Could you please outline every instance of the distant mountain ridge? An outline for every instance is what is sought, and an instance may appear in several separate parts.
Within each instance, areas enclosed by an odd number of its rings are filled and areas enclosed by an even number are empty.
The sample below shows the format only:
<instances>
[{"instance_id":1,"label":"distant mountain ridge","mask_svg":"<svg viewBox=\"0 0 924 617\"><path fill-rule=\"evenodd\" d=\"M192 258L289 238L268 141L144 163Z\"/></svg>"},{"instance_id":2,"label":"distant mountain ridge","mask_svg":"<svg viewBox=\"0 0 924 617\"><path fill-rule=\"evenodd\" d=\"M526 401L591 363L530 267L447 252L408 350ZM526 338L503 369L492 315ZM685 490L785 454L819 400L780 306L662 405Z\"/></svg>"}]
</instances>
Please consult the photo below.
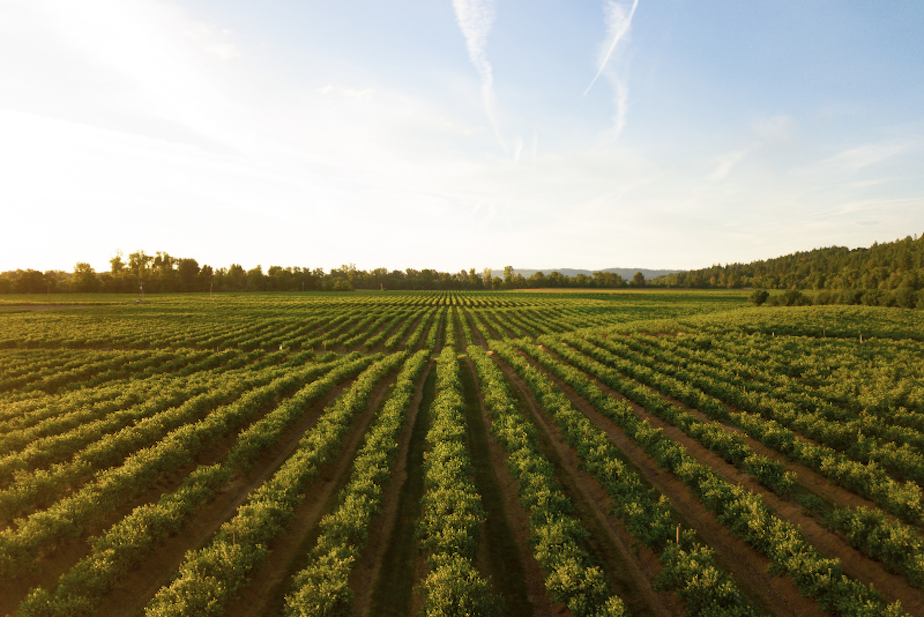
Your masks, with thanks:
<instances>
[{"instance_id":1,"label":"distant mountain ridge","mask_svg":"<svg viewBox=\"0 0 924 617\"><path fill-rule=\"evenodd\" d=\"M592 276L593 272L604 272L617 274L627 281L631 281L633 276L638 272L642 273L646 280L651 280L656 277L679 273L683 270L658 270L642 268L608 268L600 270L577 269L567 268L535 269L514 268L514 274L520 274L525 278L529 278L539 271L548 276L552 272L558 272L564 276L571 277L575 277L580 274ZM504 273L503 269L492 269L492 277L503 278Z\"/></svg>"}]
</instances>

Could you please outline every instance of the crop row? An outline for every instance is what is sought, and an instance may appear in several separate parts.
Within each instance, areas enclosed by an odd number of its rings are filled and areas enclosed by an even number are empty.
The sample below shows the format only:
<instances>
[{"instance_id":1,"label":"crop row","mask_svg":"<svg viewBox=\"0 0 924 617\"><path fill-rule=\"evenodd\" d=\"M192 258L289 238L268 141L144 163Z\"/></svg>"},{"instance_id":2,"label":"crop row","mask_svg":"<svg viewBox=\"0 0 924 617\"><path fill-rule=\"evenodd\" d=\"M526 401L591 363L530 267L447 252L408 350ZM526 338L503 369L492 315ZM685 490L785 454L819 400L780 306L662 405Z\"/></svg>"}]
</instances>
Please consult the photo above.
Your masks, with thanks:
<instances>
[{"instance_id":1,"label":"crop row","mask_svg":"<svg viewBox=\"0 0 924 617\"><path fill-rule=\"evenodd\" d=\"M637 354L637 358L644 359L646 354L661 364L683 365L685 371L737 386L776 401L778 406L787 405L800 410L798 422L792 427L806 433L809 437L816 438L814 434L824 434L826 444L864 463L875 461L900 477L914 479L920 483L924 482L924 457L919 453L924 447L924 433L914 428L892 425L891 420L893 413L882 413L872 409L868 410L844 409L808 392L792 379L773 379L770 384L736 375L728 370L691 362L689 356L673 353L661 346L651 347L640 344L633 339L627 339L620 343Z\"/></svg>"},{"instance_id":2,"label":"crop row","mask_svg":"<svg viewBox=\"0 0 924 617\"><path fill-rule=\"evenodd\" d=\"M637 417L628 404L609 399L600 411L622 428L624 432L662 466L689 487L707 509L715 513L718 521L757 551L770 559L774 573L789 575L802 594L815 599L825 611L840 615L903 615L899 603L886 606L876 592L845 575L838 560L825 558L805 540L799 527L780 519L763 502L761 497L740 486L722 480L717 473L688 454L683 446L667 438L662 431L652 428L648 422ZM567 347L555 348L567 361L581 362L574 352L568 353Z\"/></svg>"},{"instance_id":3,"label":"crop row","mask_svg":"<svg viewBox=\"0 0 924 617\"><path fill-rule=\"evenodd\" d=\"M523 418L510 396L502 373L479 346L468 346L468 353L476 368L485 405L491 416L491 429L507 456L507 469L516 482L519 500L526 513L533 542L533 555L545 573L544 583L552 598L562 603L577 617L596 615L613 617L625 614L625 605L619 597L611 594L605 575L582 547L589 534L577 518L571 501L561 490L555 478L554 466L538 451L536 428Z\"/></svg>"},{"instance_id":4,"label":"crop row","mask_svg":"<svg viewBox=\"0 0 924 617\"><path fill-rule=\"evenodd\" d=\"M104 470L80 490L60 500L50 507L17 521L17 527L0 531L0 574L10 577L20 573L38 558L51 552L67 540L77 537L90 525L102 521L111 511L140 494L160 478L192 460L197 453L209 447L214 440L226 435L253 420L260 410L282 398L330 367L309 366L303 369L290 372L261 387L255 387L273 373L261 372L241 382L237 393L247 392L233 403L215 409L201 420L180 427L168 434L156 444L133 453L119 466Z\"/></svg>"},{"instance_id":5,"label":"crop row","mask_svg":"<svg viewBox=\"0 0 924 617\"><path fill-rule=\"evenodd\" d=\"M150 446L178 428L202 419L216 407L230 403L249 389L265 385L282 374L285 369L275 368L255 375L252 371L235 372L206 380L191 398L180 394L175 397L181 404L160 409L155 405L157 413L143 417L113 433L106 430L108 422L103 420L95 427L91 424L71 431L73 439L51 439L49 446L60 446L57 451L26 450L3 460L10 472L17 470L14 485L0 492L0 518L8 520L49 502L76 488L98 471L116 466L128 456L140 449ZM67 459L46 469L36 468L32 465L44 453L46 458L55 457Z\"/></svg>"},{"instance_id":6,"label":"crop row","mask_svg":"<svg viewBox=\"0 0 924 617\"><path fill-rule=\"evenodd\" d=\"M878 466L863 464L830 447L814 443L801 437L790 428L795 410L776 415L774 401L754 394L741 391L720 381L682 373L670 366L662 366L663 373L657 372L641 364L621 358L611 353L612 344L606 349L592 345L584 339L566 338L569 343L600 361L618 369L633 378L668 393L712 418L740 429L750 436L794 461L816 471L836 484L871 500L879 506L904 521L918 525L924 524L924 500L919 486L913 482L900 483ZM731 411L722 401L732 403L739 411ZM687 377L682 381L668 378L670 374Z\"/></svg>"},{"instance_id":7,"label":"crop row","mask_svg":"<svg viewBox=\"0 0 924 617\"><path fill-rule=\"evenodd\" d=\"M349 390L338 398L300 442L296 450L267 482L251 493L232 519L223 524L206 547L188 552L172 582L159 590L145 608L146 616L184 615L219 615L254 570L263 564L270 551L268 545L293 518L295 509L303 501L308 484L318 476L322 468L338 454L352 422L368 405L370 395L377 384L400 363L404 361L406 353L388 355L364 371Z\"/></svg>"},{"instance_id":8,"label":"crop row","mask_svg":"<svg viewBox=\"0 0 924 617\"><path fill-rule=\"evenodd\" d=\"M575 449L583 468L594 477L613 499L613 515L622 520L627 531L637 540L656 552L663 566L658 582L662 588L672 591L686 601L688 614L705 616L720 615L753 616L758 614L728 574L716 568L709 548L695 541L693 532L686 530L681 534L675 530L674 513L667 499L644 487L638 474L620 460L621 454L605 434L577 410L553 382L526 362L512 347L502 343L492 343L491 347L527 383L545 411L559 428L567 444ZM606 401L601 392L574 372L570 372L568 381L593 403L599 404Z\"/></svg>"},{"instance_id":9,"label":"crop row","mask_svg":"<svg viewBox=\"0 0 924 617\"><path fill-rule=\"evenodd\" d=\"M382 495L390 480L391 467L398 450L398 437L404 425L410 405L416 391L415 385L430 360L430 350L421 350L406 360L390 397L366 436L365 441L354 462L350 480L339 496L337 509L321 521L319 538L310 553L308 565L295 575L291 591L286 600L286 614L323 617L349 615L353 594L349 586L349 577L368 539L368 528L373 517L379 512Z\"/></svg>"},{"instance_id":10,"label":"crop row","mask_svg":"<svg viewBox=\"0 0 924 617\"><path fill-rule=\"evenodd\" d=\"M148 407L153 410L162 409L179 402L176 398L183 392L195 392L207 386L209 380L240 367L232 361L238 354L227 352L210 356L205 361L186 367L198 369L194 371L180 371L144 380L131 380L128 384L120 383L111 386L114 397L87 405L82 403L86 397L73 395L54 398L55 405L49 405L39 411L44 413L28 414L24 413L18 418L3 425L4 431L0 431L0 453L14 452L26 447L31 450L46 449L41 441L56 439L69 432L86 430L95 423L104 423L111 428L103 429L109 432L132 421L130 417L144 417L151 414L140 414L134 407ZM259 370L260 366L254 362L246 370Z\"/></svg>"},{"instance_id":11,"label":"crop row","mask_svg":"<svg viewBox=\"0 0 924 617\"><path fill-rule=\"evenodd\" d=\"M433 617L445 615L491 615L498 610L498 600L492 592L488 581L478 572L473 563L479 544L481 531L486 515L472 477L472 464L467 448L466 426L458 360L451 341L453 328L447 327L443 349L437 362L437 396L430 408L431 424L426 436L427 450L424 455L424 476L425 492L421 503L422 512L418 530L421 548L427 556L428 571L421 585L426 597L422 614ZM447 314L448 323L452 313Z\"/></svg>"},{"instance_id":12,"label":"crop row","mask_svg":"<svg viewBox=\"0 0 924 617\"><path fill-rule=\"evenodd\" d=\"M692 438L785 499L792 499L797 492L799 502L821 513L831 528L841 532L855 547L884 562L894 571L903 574L915 587L924 585L924 565L917 549L924 549L924 541L917 537L914 529L884 518L880 513L836 507L825 508L818 497L797 483L795 473L786 471L784 465L753 452L747 444L720 424L703 422L693 414L668 403L657 394L638 384L621 377L617 372L587 360L581 360L565 347L552 341L544 340L556 352L566 356L625 397L666 422L677 427ZM690 399L689 392L681 383L662 378L658 383L669 394ZM529 355L554 372L560 365L546 353L539 353L537 349L520 345Z\"/></svg>"},{"instance_id":13,"label":"crop row","mask_svg":"<svg viewBox=\"0 0 924 617\"><path fill-rule=\"evenodd\" d=\"M54 589L34 588L18 610L18 616L71 617L94 615L101 600L118 581L134 570L159 548L170 534L179 532L204 504L232 481L234 477L247 471L260 454L267 451L308 408L330 392L339 383L354 376L370 364L372 358L352 355L337 361L328 373L314 380L261 419L242 431L231 451L218 463L197 468L183 482L177 490L163 495L157 502L140 506L100 536L90 540L91 552L60 577Z\"/></svg>"}]
</instances>

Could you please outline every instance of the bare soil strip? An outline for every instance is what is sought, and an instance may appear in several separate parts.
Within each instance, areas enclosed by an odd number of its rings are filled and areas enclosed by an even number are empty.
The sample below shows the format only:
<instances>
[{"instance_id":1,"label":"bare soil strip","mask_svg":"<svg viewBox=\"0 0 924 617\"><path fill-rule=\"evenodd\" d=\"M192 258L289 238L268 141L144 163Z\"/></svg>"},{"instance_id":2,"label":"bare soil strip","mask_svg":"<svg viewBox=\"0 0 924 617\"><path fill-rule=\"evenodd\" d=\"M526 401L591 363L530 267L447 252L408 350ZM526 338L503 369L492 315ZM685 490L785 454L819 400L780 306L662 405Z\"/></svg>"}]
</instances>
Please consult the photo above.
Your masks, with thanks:
<instances>
[{"instance_id":1,"label":"bare soil strip","mask_svg":"<svg viewBox=\"0 0 924 617\"><path fill-rule=\"evenodd\" d=\"M370 522L369 535L366 547L350 577L349 584L354 593L353 615L364 616L371 615L372 595L382 573L389 542L398 522L400 511L400 496L410 473L415 473L413 469L409 471L408 463L411 440L424 396L424 386L433 368L432 360L417 385L417 392L408 411L406 420L399 441L399 449L394 463L390 482L383 496L380 514Z\"/></svg>"},{"instance_id":2,"label":"bare soil strip","mask_svg":"<svg viewBox=\"0 0 924 617\"><path fill-rule=\"evenodd\" d=\"M110 512L98 524L89 526L81 536L65 544L39 562L35 571L25 574L16 580L0 582L0 615L10 613L24 600L30 589L38 586L49 588L56 586L58 578L88 554L91 549L88 540L92 537L101 534L130 513L137 507L158 501L162 495L177 490L190 473L200 466L216 463L229 453L236 443L238 434L248 428L249 423L230 434L213 442L208 449L197 454L191 463L182 466L169 475L161 478L151 487L133 500ZM225 489L219 497L198 516L192 527L198 527L205 514L227 499L229 494L236 496L240 490L244 490L241 502L253 487L249 478L263 473L261 465L272 457L291 440L291 450L268 471L273 471L295 447L305 428L293 438L289 436L307 421L313 425L324 405L343 389L343 383L320 403L312 406L303 419L283 437L275 448L258 459L250 475L237 481L231 486ZM284 400L297 393L297 389L274 405L267 406L254 415L252 422L258 421ZM154 557L159 560L162 553L169 550L174 543L175 537ZM139 578L144 584L150 577L147 572ZM126 584L139 575L130 575L126 580ZM220 520L208 534L210 534L221 524ZM182 555L190 546L180 550ZM343 382L348 386L353 380ZM257 483L263 482L264 475ZM112 593L118 593L118 588Z\"/></svg>"},{"instance_id":3,"label":"bare soil strip","mask_svg":"<svg viewBox=\"0 0 924 617\"><path fill-rule=\"evenodd\" d=\"M408 328L395 349L406 349L407 341L417 327L421 321L427 318L427 313L425 310L419 317L415 319L413 324ZM383 344L383 351L384 349L384 342Z\"/></svg>"},{"instance_id":4,"label":"bare soil strip","mask_svg":"<svg viewBox=\"0 0 924 617\"><path fill-rule=\"evenodd\" d=\"M694 439L690 438L677 427L667 423L624 398L610 388L603 388L606 393L630 404L637 416L646 420L654 427L661 428L668 437L686 447L687 451L701 463L708 466L728 482L740 485L759 495L778 517L801 527L806 539L825 557L839 559L844 570L848 575L867 584L871 584L888 598L889 603L900 599L904 609L912 614L924 614L924 592L911 586L902 576L888 572L881 562L868 558L837 534L823 527L818 518L806 514L800 504L782 498L757 482L754 478L727 462ZM672 399L662 396L665 400L686 411L693 411Z\"/></svg>"},{"instance_id":5,"label":"bare soil strip","mask_svg":"<svg viewBox=\"0 0 924 617\"><path fill-rule=\"evenodd\" d=\"M506 334L504 338L510 337L511 338L519 338L525 335L515 330L509 321L505 319L505 316L499 308L495 308L493 312L488 317L492 320L499 332L502 330Z\"/></svg>"},{"instance_id":6,"label":"bare soil strip","mask_svg":"<svg viewBox=\"0 0 924 617\"><path fill-rule=\"evenodd\" d=\"M702 504L679 479L659 467L658 462L637 446L611 421L597 412L595 408L565 384L539 366L533 364L559 387L578 409L607 434L613 444L623 452L634 467L653 487L667 497L681 518L684 527L694 529L704 543L715 549L715 562L732 576L739 587L759 609L774 615L799 617L825 614L813 600L801 596L791 579L770 576L767 571L770 561L733 535Z\"/></svg>"},{"instance_id":7,"label":"bare soil strip","mask_svg":"<svg viewBox=\"0 0 924 617\"><path fill-rule=\"evenodd\" d=\"M479 568L490 577L494 591L503 599L503 614L515 617L533 615L533 610L528 597L530 593L526 586L522 553L526 546L518 544L511 530L504 498L489 445L474 368L467 357L460 372L465 402L466 428L476 487L486 512L486 520L482 530L482 539L477 558Z\"/></svg>"},{"instance_id":8,"label":"bare soil strip","mask_svg":"<svg viewBox=\"0 0 924 617\"><path fill-rule=\"evenodd\" d=\"M421 513L421 499L424 492L423 457L426 446L426 434L429 427L429 410L435 397L436 373L431 366L422 391L422 397L414 422L403 463L407 475L399 487L394 526L389 530L385 549L365 614L377 617L403 617L416 613L411 610L414 605L419 609L420 599L414 597L413 587L425 572L426 564L418 550L415 535L416 524Z\"/></svg>"},{"instance_id":9,"label":"bare soil strip","mask_svg":"<svg viewBox=\"0 0 924 617\"><path fill-rule=\"evenodd\" d=\"M525 588L530 611L522 614L531 614L537 617L551 617L565 613L567 609L563 604L555 602L547 593L544 583L544 575L530 548L530 535L527 516L517 498L517 483L510 475L506 465L507 457L491 432L487 427L491 427L491 421L484 406L484 398L479 388L478 397L478 410L481 417L480 421L486 429L486 442L488 451L483 460L490 460L496 474L511 535L519 555L518 561L522 566L522 583ZM471 360L467 358L468 370L474 372L474 367Z\"/></svg>"},{"instance_id":10,"label":"bare soil strip","mask_svg":"<svg viewBox=\"0 0 924 617\"><path fill-rule=\"evenodd\" d=\"M437 327L437 332L433 352L434 356L438 356L442 349L445 339L444 323L450 317L448 310L443 312L442 307L437 314L437 318L435 324L431 327ZM425 337L421 337L421 346L425 345ZM429 332L425 334L428 336Z\"/></svg>"},{"instance_id":11,"label":"bare soil strip","mask_svg":"<svg viewBox=\"0 0 924 617\"><path fill-rule=\"evenodd\" d=\"M839 507L850 508L864 507L870 509L881 509L873 502L835 484L813 470L790 460L783 454L766 446L759 441L750 437L743 430L718 422L722 427L748 445L755 453L760 454L785 466L786 470L796 474L801 485L825 501ZM663 394L659 394L663 399L695 416L705 422L716 422L700 411L684 406L681 402ZM729 404L722 403L731 413L746 413ZM617 393L611 391L606 386L595 381L604 390L618 397ZM898 521L898 519L882 509L883 514L891 520ZM924 529L917 528L918 535L924 536ZM805 437L800 435L799 438L808 441Z\"/></svg>"},{"instance_id":12,"label":"bare soil strip","mask_svg":"<svg viewBox=\"0 0 924 617\"><path fill-rule=\"evenodd\" d=\"M483 334L469 311L462 309L462 318L467 320L472 331L475 344L487 349L487 343Z\"/></svg>"},{"instance_id":13,"label":"bare soil strip","mask_svg":"<svg viewBox=\"0 0 924 617\"><path fill-rule=\"evenodd\" d=\"M296 510L294 519L285 530L270 543L271 552L265 565L251 577L250 582L227 608L225 614L232 617L261 616L282 613L285 596L290 590L292 576L306 565L309 551L316 542L319 531L318 524L323 516L333 511L337 507L339 493L348 482L356 454L361 446L366 432L386 400L397 374L397 369L374 389L366 410L352 424L350 431L343 441L340 452L335 459L328 464L314 484L306 489L306 497Z\"/></svg>"},{"instance_id":14,"label":"bare soil strip","mask_svg":"<svg viewBox=\"0 0 924 617\"><path fill-rule=\"evenodd\" d=\"M555 465L562 488L574 504L579 518L591 535L587 550L603 564L614 590L623 599L631 615L656 615L665 617L683 613L684 603L673 594L655 591L652 582L662 568L657 556L644 546L634 546L635 542L618 521L609 516L610 498L596 480L580 469L577 453L565 444L556 426L547 419L529 388L508 365L495 356L495 361L513 386L512 393L521 403L520 407L525 416L538 427L545 443L538 444L544 455Z\"/></svg>"},{"instance_id":15,"label":"bare soil strip","mask_svg":"<svg viewBox=\"0 0 924 617\"><path fill-rule=\"evenodd\" d=\"M263 454L255 461L250 473L236 479L233 484L224 489L216 499L204 507L182 532L170 538L153 556L119 584L109 595L100 607L98 614L102 616L137 614L162 586L168 583L185 557L186 551L200 549L224 522L233 516L240 505L244 503L251 492L265 482L294 451L303 435L315 425L326 406L351 386L354 380L348 380L334 388L329 394L309 408L298 422L290 428L271 450Z\"/></svg>"},{"instance_id":16,"label":"bare soil strip","mask_svg":"<svg viewBox=\"0 0 924 617\"><path fill-rule=\"evenodd\" d=\"M481 333L483 337L486 335L499 340L503 338L497 328L487 318L485 313L482 312L480 313L481 321L487 331L486 333ZM475 322L474 314L472 317L473 322Z\"/></svg>"}]
</instances>

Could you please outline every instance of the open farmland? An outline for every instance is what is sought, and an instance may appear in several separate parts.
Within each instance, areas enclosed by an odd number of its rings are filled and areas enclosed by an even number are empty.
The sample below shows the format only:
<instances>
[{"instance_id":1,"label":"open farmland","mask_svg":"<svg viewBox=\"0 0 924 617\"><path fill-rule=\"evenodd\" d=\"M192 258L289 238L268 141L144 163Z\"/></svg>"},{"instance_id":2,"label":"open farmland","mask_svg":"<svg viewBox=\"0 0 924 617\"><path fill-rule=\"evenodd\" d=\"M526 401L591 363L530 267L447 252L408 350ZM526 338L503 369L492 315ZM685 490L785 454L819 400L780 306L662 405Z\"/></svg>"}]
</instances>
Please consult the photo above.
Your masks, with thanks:
<instances>
[{"instance_id":1,"label":"open farmland","mask_svg":"<svg viewBox=\"0 0 924 617\"><path fill-rule=\"evenodd\" d=\"M750 307L746 291L606 293L409 292L152 296L139 305L126 296L52 296L44 303L8 296L0 300L0 614L31 615L710 615L924 615L924 311L852 306Z\"/></svg>"}]
</instances>

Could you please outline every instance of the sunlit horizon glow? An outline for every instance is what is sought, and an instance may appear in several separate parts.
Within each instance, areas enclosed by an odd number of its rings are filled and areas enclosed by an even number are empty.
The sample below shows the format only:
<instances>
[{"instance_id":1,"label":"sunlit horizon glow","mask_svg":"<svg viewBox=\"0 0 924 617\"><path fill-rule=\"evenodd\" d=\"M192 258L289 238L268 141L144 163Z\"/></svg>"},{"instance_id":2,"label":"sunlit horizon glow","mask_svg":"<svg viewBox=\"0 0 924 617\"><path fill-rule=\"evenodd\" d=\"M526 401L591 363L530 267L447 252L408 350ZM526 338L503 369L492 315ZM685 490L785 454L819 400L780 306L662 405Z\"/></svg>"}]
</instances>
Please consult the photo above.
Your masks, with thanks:
<instances>
[{"instance_id":1,"label":"sunlit horizon glow","mask_svg":"<svg viewBox=\"0 0 924 617\"><path fill-rule=\"evenodd\" d=\"M610 0L574 5L498 0L225 3L217 0L9 0L0 5L0 201L3 219L0 269L71 270L78 260L105 272L115 252L162 251L212 265L334 267L458 270L475 267L695 269L718 263L747 262L825 246L866 246L924 233L924 4L898 2L886 9L871 3L804 4Z\"/></svg>"}]
</instances>

